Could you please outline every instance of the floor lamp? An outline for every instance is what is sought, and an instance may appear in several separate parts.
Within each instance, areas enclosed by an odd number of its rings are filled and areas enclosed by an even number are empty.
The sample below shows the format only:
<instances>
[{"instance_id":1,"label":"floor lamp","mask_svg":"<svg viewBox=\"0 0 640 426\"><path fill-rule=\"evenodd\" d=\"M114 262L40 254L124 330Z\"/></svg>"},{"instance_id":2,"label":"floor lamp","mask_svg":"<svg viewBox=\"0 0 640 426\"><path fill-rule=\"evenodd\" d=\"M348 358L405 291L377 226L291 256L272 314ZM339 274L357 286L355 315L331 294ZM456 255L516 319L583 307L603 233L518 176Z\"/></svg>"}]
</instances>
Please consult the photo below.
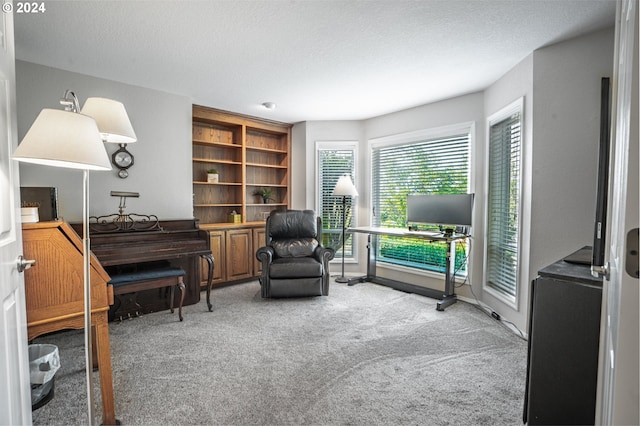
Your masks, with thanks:
<instances>
[{"instance_id":1,"label":"floor lamp","mask_svg":"<svg viewBox=\"0 0 640 426\"><path fill-rule=\"evenodd\" d=\"M333 191L332 195L337 196L343 196L342 219L342 263L341 276L336 278L335 281L339 283L347 283L350 281L345 277L344 268L344 253L346 226L346 197L356 197L358 193L349 175L344 173L339 179Z\"/></svg>"},{"instance_id":2,"label":"floor lamp","mask_svg":"<svg viewBox=\"0 0 640 426\"><path fill-rule=\"evenodd\" d=\"M116 101L104 102L98 97L98 107L94 108L91 116L80 113L78 99L72 91L66 91L60 103L65 106L65 110L43 109L38 116L12 155L13 159L23 162L62 168L79 169L83 171L83 264L85 353L87 389L88 424L94 424L93 405L91 314L90 254L90 246L88 225L89 219L89 170L111 170L111 165L103 141L107 141L115 126L107 124L113 119L115 109L111 103ZM136 139L125 111L125 117L131 132L127 135L115 135L116 140L123 137ZM126 124L119 124L120 128L127 128ZM99 127L102 120L103 128Z\"/></svg>"}]
</instances>

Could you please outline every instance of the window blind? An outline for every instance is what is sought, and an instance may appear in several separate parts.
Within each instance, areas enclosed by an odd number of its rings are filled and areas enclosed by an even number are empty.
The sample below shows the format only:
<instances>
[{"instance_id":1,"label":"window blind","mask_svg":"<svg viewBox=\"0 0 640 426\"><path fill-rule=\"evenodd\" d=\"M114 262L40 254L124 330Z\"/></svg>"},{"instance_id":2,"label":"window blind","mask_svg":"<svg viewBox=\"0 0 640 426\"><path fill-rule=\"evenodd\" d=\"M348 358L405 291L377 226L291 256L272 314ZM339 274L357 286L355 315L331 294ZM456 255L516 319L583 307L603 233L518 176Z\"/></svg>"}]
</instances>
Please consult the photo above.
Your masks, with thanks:
<instances>
[{"instance_id":1,"label":"window blind","mask_svg":"<svg viewBox=\"0 0 640 426\"><path fill-rule=\"evenodd\" d=\"M490 126L489 157L488 209L487 228L487 285L502 294L515 300L517 285L519 228L520 194L521 154L521 113L518 112L495 124Z\"/></svg>"},{"instance_id":2,"label":"window blind","mask_svg":"<svg viewBox=\"0 0 640 426\"><path fill-rule=\"evenodd\" d=\"M351 176L352 181L355 182L354 169L355 151L350 149L318 149L318 172L320 192L319 204L323 223L323 245L332 248L336 251L336 257L353 257L352 235L347 233L345 237L345 243L343 248L342 241L342 221L343 197L331 195L339 178L345 173ZM353 197L346 197L346 229L352 225L353 210L352 205Z\"/></svg>"},{"instance_id":3,"label":"window blind","mask_svg":"<svg viewBox=\"0 0 640 426\"><path fill-rule=\"evenodd\" d=\"M428 140L420 140L398 145L374 147L372 151L372 179L373 225L388 227L403 228L407 227L406 214L406 200L408 194L454 194L467 193L469 189L469 181L470 133L465 133L447 137ZM446 244L419 240L412 240L381 236L379 240L378 252L378 260L406 266L443 272L446 264ZM464 253L465 247L461 244L456 244L461 253L456 254L456 269L463 266L465 258Z\"/></svg>"}]
</instances>

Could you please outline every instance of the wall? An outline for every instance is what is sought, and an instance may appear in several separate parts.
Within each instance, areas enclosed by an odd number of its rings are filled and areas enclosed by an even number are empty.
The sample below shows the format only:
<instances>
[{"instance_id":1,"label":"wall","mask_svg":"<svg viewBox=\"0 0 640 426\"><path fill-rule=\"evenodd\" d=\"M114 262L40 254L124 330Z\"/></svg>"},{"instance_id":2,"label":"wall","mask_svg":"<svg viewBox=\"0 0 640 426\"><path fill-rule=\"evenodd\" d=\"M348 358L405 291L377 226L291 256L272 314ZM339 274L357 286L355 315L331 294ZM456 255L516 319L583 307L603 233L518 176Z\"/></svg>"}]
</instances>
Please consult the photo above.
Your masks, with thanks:
<instances>
[{"instance_id":1,"label":"wall","mask_svg":"<svg viewBox=\"0 0 640 426\"><path fill-rule=\"evenodd\" d=\"M526 58L484 92L471 94L362 121L320 121L295 124L292 133L292 208L316 208L315 141L356 140L360 142L357 187L360 195L357 199L359 225L369 225L369 139L466 122L475 122L472 173L472 190L479 195L484 195L485 167L485 119L490 115L521 96L525 97L524 175L523 248L520 293L516 310L481 292L484 198L476 197L470 277L475 293L504 317L512 321L522 330L526 329L529 283L539 269L578 248L591 243L595 197L597 145L599 132L600 76L611 75L613 56L613 30L605 30L540 49ZM122 180L113 172L93 172L91 179L91 215L115 212L118 200L108 196L111 190L139 191L142 198L128 201L128 211L155 214L164 219L192 217L191 158L191 103L188 98L18 61L17 68L18 123L20 139L43 107L58 108L58 100L67 88L74 89L82 101L90 96L106 96L122 101L126 106L140 141L129 147L137 159L128 179ZM79 172L22 164L20 168L22 185L27 186L58 186L60 194L61 214L69 221L81 220L81 177ZM439 278L426 280L420 276L379 268L380 272L408 282L436 287L443 281ZM366 239L357 235L358 264L346 264L346 273L362 274L366 267ZM464 297L472 297L465 287L457 290Z\"/></svg>"},{"instance_id":2,"label":"wall","mask_svg":"<svg viewBox=\"0 0 640 426\"><path fill-rule=\"evenodd\" d=\"M475 122L475 139L480 138L478 143L483 144L484 134L482 93L477 93L460 97L362 121L328 121L306 122L304 135L305 155L307 167L305 171L294 168L293 182L306 182L306 196L304 208L316 208L315 153L315 142L320 141L359 141L356 187L359 193L356 203L358 209L357 226L365 226L371 224L370 211L371 200L369 192L371 177L370 173L369 140L384 136L468 122ZM380 275L410 283L434 288L443 287L444 283L440 275L433 274L421 275L405 272L400 268L389 269L379 265L377 271ZM366 234L354 234L357 259L356 263L345 262L346 275L356 276L365 274L367 261ZM482 169L474 166L472 168L472 185L482 181ZM472 264L472 279L481 272L481 264ZM475 244L473 248L474 257L481 258L481 245ZM474 233L482 234L482 224L479 220L478 228L474 228ZM483 159L484 155L481 149L477 158ZM299 149L300 143L294 139L294 143ZM474 145L472 155L476 157L476 149ZM483 203L480 199L478 208L482 208ZM299 127L303 125L298 123L294 128Z\"/></svg>"},{"instance_id":3,"label":"wall","mask_svg":"<svg viewBox=\"0 0 640 426\"><path fill-rule=\"evenodd\" d=\"M485 91L484 106L486 117L490 116L518 99L523 98L522 150L521 181L521 242L520 259L525 260L529 258L529 245L531 230L530 223L531 199L532 187L531 180L533 140L533 124L535 117L533 106L534 91L533 86L533 55L532 53L502 77ZM480 289L481 299L495 311L516 325L521 331L526 332L527 313L529 289L529 275L528 262L524 261L520 264L519 281L516 304L516 309L491 294Z\"/></svg>"},{"instance_id":4,"label":"wall","mask_svg":"<svg viewBox=\"0 0 640 426\"><path fill-rule=\"evenodd\" d=\"M306 203L306 191L307 193L306 182L307 170L309 166L306 160L306 132L307 124L303 122L293 125L291 132L291 185L290 189L291 193L291 208L300 210L307 208Z\"/></svg>"},{"instance_id":5,"label":"wall","mask_svg":"<svg viewBox=\"0 0 640 426\"><path fill-rule=\"evenodd\" d=\"M592 244L597 176L597 159L600 123L600 86L602 77L611 77L613 68L614 33L612 28L560 43L535 51L533 61L533 113L535 118L533 124L533 155L531 214L531 236L529 266L529 281L535 277L537 270L584 246Z\"/></svg>"},{"instance_id":6,"label":"wall","mask_svg":"<svg viewBox=\"0 0 640 426\"><path fill-rule=\"evenodd\" d=\"M600 81L602 76L611 76L613 60L613 28L538 49L485 91L485 109L487 117L519 97L524 96L523 180L522 205L521 262L519 274L519 292L515 309L488 293L483 293L482 300L522 330L526 330L529 299L529 285L541 268L592 242L596 189L600 110Z\"/></svg>"},{"instance_id":7,"label":"wall","mask_svg":"<svg viewBox=\"0 0 640 426\"><path fill-rule=\"evenodd\" d=\"M366 140L362 144L361 154L367 165L365 170L370 171L370 154L369 141L376 138L463 123L474 122L472 133L470 191L482 195L484 183L484 169L482 165L484 157L484 116L482 91L475 93L413 108L406 110L369 119L365 121ZM484 201L482 196L475 197L471 248L469 281L475 290L481 283L483 219ZM417 275L402 268L379 264L376 271L379 276L437 289L444 289L444 282L442 275L427 273ZM455 290L463 297L474 297L465 286ZM366 211L367 215L366 225L370 223L370 200L367 199ZM363 255L360 260L362 267L366 268L366 250L362 249ZM367 187L370 187L371 177L368 172L366 177ZM366 238L362 235L359 242L363 247L366 243Z\"/></svg>"},{"instance_id":8,"label":"wall","mask_svg":"<svg viewBox=\"0 0 640 426\"><path fill-rule=\"evenodd\" d=\"M293 144L296 150L304 150L304 154L300 155L294 151L292 158L304 158L305 168L292 166L292 188L295 193L304 191L304 200L301 196L298 203L292 203L294 208L317 209L317 197L318 191L316 179L316 172L317 166L315 154L315 143L319 141L359 141L361 144L364 138L363 131L363 121L310 121L302 124L295 124L293 132ZM364 163L360 154L357 165L357 180L354 184L359 194L355 201L358 210L356 224L361 226L367 219L363 216L367 199L366 192L367 186L363 184L362 176L368 168ZM355 264L351 261L345 259L345 275L361 275L364 270L361 263ZM332 269L332 275L339 274L338 264L342 263L340 259L333 259L332 264L336 265ZM364 259L361 248L356 248L356 255Z\"/></svg>"},{"instance_id":9,"label":"wall","mask_svg":"<svg viewBox=\"0 0 640 426\"><path fill-rule=\"evenodd\" d=\"M600 107L600 77L612 74L613 29L608 29L539 49L528 56L484 91L369 119L362 122L306 122L306 208L315 207L315 171L314 144L316 140L355 140L360 130L360 153L358 187L359 225L369 225L370 206L369 139L466 122L475 122L471 190L476 193L472 247L470 259L470 282L481 301L526 333L529 284L540 268L591 242L595 203L596 170ZM520 97L524 97L523 150L523 202L519 293L515 308L482 290L483 271L485 171L486 165L486 118ZM378 265L378 275L441 289L444 281L439 277L423 276ZM359 248L358 264L346 266L346 272L363 273L366 267L366 238L357 235L356 243ZM456 290L461 297L474 298L466 286Z\"/></svg>"},{"instance_id":10,"label":"wall","mask_svg":"<svg viewBox=\"0 0 640 426\"><path fill-rule=\"evenodd\" d=\"M127 148L134 156L135 163L129 170L129 177L123 180L117 176L117 170L90 173L90 215L103 215L117 212L119 198L109 196L112 190L140 192L140 198L130 198L127 202L127 213L155 214L162 220L192 218L191 125L191 102L189 98L56 69L22 61L16 61L17 88L18 137L20 141L43 108L60 109L59 100L67 89L73 90L78 97L81 107L88 97L96 96L110 98L120 101L125 105L138 139L137 143L129 144ZM21 186L53 186L58 188L60 215L69 222L78 222L82 220L82 171L63 169L20 163ZM106 144L109 156L119 148L117 144Z\"/></svg>"}]
</instances>

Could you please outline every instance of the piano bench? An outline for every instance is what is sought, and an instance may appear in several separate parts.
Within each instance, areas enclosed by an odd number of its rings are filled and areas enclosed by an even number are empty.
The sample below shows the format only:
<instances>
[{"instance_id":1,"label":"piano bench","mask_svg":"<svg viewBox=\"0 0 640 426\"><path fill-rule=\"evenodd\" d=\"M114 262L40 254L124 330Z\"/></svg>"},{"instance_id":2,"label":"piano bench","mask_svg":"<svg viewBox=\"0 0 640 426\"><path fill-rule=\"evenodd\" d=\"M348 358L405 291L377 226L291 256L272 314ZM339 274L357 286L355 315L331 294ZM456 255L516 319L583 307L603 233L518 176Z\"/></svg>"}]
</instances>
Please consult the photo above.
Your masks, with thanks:
<instances>
[{"instance_id":1,"label":"piano bench","mask_svg":"<svg viewBox=\"0 0 640 426\"><path fill-rule=\"evenodd\" d=\"M183 321L182 308L185 295L185 290L184 277L186 274L182 268L174 267L163 267L159 268L142 270L112 275L109 282L113 287L114 295L121 295L133 293L140 291L167 287L171 287L170 302L170 312L174 312L173 304L174 302L174 290L176 286L180 289L181 294L180 298L178 315L180 321ZM134 297L134 302L138 307L137 303Z\"/></svg>"}]
</instances>

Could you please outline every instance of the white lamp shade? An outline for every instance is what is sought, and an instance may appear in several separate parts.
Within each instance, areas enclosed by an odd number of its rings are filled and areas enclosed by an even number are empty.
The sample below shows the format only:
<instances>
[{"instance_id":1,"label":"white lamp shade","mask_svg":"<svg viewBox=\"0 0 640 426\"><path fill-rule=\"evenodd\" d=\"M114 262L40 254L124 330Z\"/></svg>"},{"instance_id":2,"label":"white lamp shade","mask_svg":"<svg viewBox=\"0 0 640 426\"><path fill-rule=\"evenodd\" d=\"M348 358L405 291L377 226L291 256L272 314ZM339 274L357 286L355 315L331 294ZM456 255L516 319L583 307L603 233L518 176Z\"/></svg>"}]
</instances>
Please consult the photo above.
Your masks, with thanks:
<instances>
[{"instance_id":1,"label":"white lamp shade","mask_svg":"<svg viewBox=\"0 0 640 426\"><path fill-rule=\"evenodd\" d=\"M113 143L126 144L136 142L137 138L130 121L124 105L120 102L114 100L103 98L93 97L87 99L81 111L81 113L94 118L104 141Z\"/></svg>"},{"instance_id":2,"label":"white lamp shade","mask_svg":"<svg viewBox=\"0 0 640 426\"><path fill-rule=\"evenodd\" d=\"M94 119L85 115L68 111L49 109L43 109L13 154L13 159L23 162L59 167L92 170L112 170L109 158Z\"/></svg>"},{"instance_id":3,"label":"white lamp shade","mask_svg":"<svg viewBox=\"0 0 640 426\"><path fill-rule=\"evenodd\" d=\"M339 179L333 191L332 195L337 196L350 196L354 197L359 195L354 185L351 180L350 176L344 173Z\"/></svg>"}]
</instances>

